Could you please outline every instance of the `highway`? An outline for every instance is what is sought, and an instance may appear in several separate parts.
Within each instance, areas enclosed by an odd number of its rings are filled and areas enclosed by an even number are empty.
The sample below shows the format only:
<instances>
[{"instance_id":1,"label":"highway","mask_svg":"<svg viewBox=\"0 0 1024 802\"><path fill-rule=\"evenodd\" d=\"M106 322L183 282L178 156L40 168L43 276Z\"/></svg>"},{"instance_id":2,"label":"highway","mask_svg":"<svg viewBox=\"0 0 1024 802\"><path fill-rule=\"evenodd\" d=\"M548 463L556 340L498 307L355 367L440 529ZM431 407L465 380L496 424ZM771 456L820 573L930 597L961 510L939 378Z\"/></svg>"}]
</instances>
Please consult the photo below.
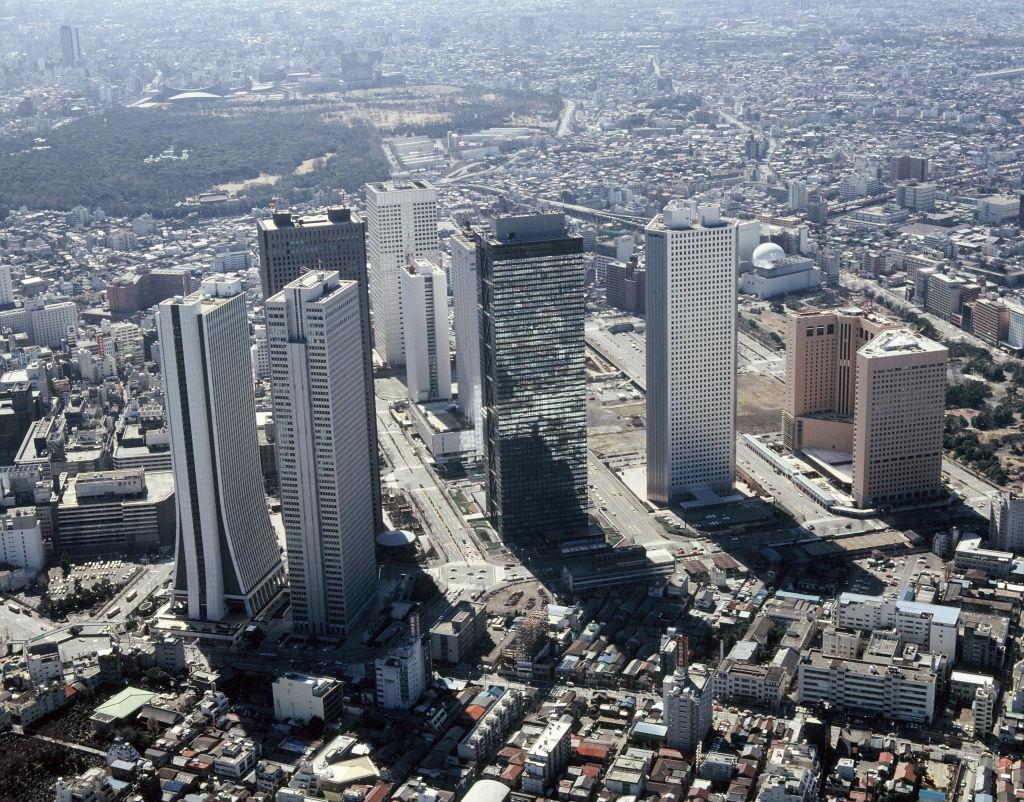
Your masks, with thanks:
<instances>
[{"instance_id":1,"label":"highway","mask_svg":"<svg viewBox=\"0 0 1024 802\"><path fill-rule=\"evenodd\" d=\"M989 515L992 502L1001 492L999 487L975 475L953 460L948 458L943 458L943 471L950 485L963 499L964 504L987 519Z\"/></svg>"},{"instance_id":2,"label":"highway","mask_svg":"<svg viewBox=\"0 0 1024 802\"><path fill-rule=\"evenodd\" d=\"M384 478L384 484L403 489L407 494L425 533L434 545L441 564L428 570L450 590L489 590L513 578L533 578L522 565L506 571L503 559L492 559L479 544L471 527L466 523L443 484L426 464L430 458L425 446L411 439L408 431L402 429L390 414L390 402L404 397L401 383L381 379L377 384L378 442L387 462L392 469Z\"/></svg>"},{"instance_id":3,"label":"highway","mask_svg":"<svg viewBox=\"0 0 1024 802\"><path fill-rule=\"evenodd\" d=\"M560 139L569 134L572 130L575 116L578 106L578 101L567 99L564 103L561 115L557 125L555 136Z\"/></svg>"},{"instance_id":4,"label":"highway","mask_svg":"<svg viewBox=\"0 0 1024 802\"><path fill-rule=\"evenodd\" d=\"M592 451L588 453L588 476L591 487L590 496L595 506L595 512L606 520L613 528L638 544L650 547L667 547L667 533L626 486Z\"/></svg>"},{"instance_id":5,"label":"highway","mask_svg":"<svg viewBox=\"0 0 1024 802\"><path fill-rule=\"evenodd\" d=\"M905 299L902 293L883 286L876 282L863 279L849 272L842 273L843 283L852 289L862 291L871 290L881 294L902 310L914 312L930 322L943 338L952 341L962 341L987 350L997 362L1008 362L1010 357L976 337L930 313L923 310ZM887 309L882 312L887 313Z\"/></svg>"},{"instance_id":6,"label":"highway","mask_svg":"<svg viewBox=\"0 0 1024 802\"><path fill-rule=\"evenodd\" d=\"M160 563L142 566L143 570L134 580L121 589L115 597L101 608L91 619L98 622L107 622L107 612L118 608L117 620L122 621L155 591L174 576L174 560L171 558ZM135 594L130 602L126 598L134 592Z\"/></svg>"}]
</instances>

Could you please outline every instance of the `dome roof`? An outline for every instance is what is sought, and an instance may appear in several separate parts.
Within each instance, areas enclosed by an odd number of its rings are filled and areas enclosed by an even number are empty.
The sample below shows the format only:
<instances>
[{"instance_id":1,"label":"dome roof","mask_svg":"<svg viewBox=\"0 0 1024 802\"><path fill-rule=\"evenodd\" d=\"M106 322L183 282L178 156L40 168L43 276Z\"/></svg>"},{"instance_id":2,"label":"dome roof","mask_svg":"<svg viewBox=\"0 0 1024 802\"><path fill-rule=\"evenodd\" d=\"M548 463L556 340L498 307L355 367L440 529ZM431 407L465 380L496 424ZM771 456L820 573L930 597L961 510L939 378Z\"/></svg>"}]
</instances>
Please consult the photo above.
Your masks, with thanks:
<instances>
[{"instance_id":1,"label":"dome roof","mask_svg":"<svg viewBox=\"0 0 1024 802\"><path fill-rule=\"evenodd\" d=\"M754 250L752 256L752 262L755 267L766 267L786 257L786 253L778 244L770 242L759 244Z\"/></svg>"},{"instance_id":2,"label":"dome roof","mask_svg":"<svg viewBox=\"0 0 1024 802\"><path fill-rule=\"evenodd\" d=\"M414 542L415 538L414 534L406 530L388 530L378 534L376 540L379 545L385 547L397 547L406 546Z\"/></svg>"}]
</instances>

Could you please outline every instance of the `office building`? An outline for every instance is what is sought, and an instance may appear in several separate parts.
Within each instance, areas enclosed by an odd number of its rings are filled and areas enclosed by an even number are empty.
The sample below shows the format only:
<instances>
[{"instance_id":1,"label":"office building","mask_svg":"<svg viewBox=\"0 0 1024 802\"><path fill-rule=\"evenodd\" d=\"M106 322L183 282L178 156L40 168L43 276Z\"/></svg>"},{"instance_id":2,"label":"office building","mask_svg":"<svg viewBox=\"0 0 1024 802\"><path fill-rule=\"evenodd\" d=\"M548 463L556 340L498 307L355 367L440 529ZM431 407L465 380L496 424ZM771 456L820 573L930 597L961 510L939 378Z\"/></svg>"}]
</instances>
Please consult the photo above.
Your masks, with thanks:
<instances>
[{"instance_id":1,"label":"office building","mask_svg":"<svg viewBox=\"0 0 1024 802\"><path fill-rule=\"evenodd\" d=\"M463 232L450 237L451 257L450 276L453 300L456 360L456 377L458 392L458 406L464 416L473 426L474 454L478 459L483 457L483 433L480 372L479 307L476 252L476 246L471 237Z\"/></svg>"},{"instance_id":2,"label":"office building","mask_svg":"<svg viewBox=\"0 0 1024 802\"><path fill-rule=\"evenodd\" d=\"M897 187L896 196L897 204L901 207L917 211L932 211L935 207L937 189L936 185L929 183L913 183L901 184Z\"/></svg>"},{"instance_id":3,"label":"office building","mask_svg":"<svg viewBox=\"0 0 1024 802\"><path fill-rule=\"evenodd\" d=\"M400 269L416 258L424 258L435 263L440 262L437 226L438 211L437 190L429 182L418 180L378 182L366 185L367 242L371 307L373 311L374 346L382 360L392 367L402 367L405 363Z\"/></svg>"},{"instance_id":4,"label":"office building","mask_svg":"<svg viewBox=\"0 0 1024 802\"><path fill-rule=\"evenodd\" d=\"M427 657L420 632L418 612L413 612L410 617L410 627L409 636L389 653L375 659L376 691L377 706L389 709L410 709L415 706L421 696L426 689L430 674Z\"/></svg>"},{"instance_id":5,"label":"office building","mask_svg":"<svg viewBox=\"0 0 1024 802\"><path fill-rule=\"evenodd\" d=\"M632 314L639 315L645 315L646 288L645 281L646 275L645 270L637 266L636 260L632 259L628 262L612 262L607 266L605 282L606 290L606 302L610 306Z\"/></svg>"},{"instance_id":6,"label":"office building","mask_svg":"<svg viewBox=\"0 0 1024 802\"><path fill-rule=\"evenodd\" d=\"M857 372L853 453L853 497L858 506L913 502L936 497L942 490L941 480L948 352L946 348L907 329L893 329L881 333L859 349L856 355Z\"/></svg>"},{"instance_id":7,"label":"office building","mask_svg":"<svg viewBox=\"0 0 1024 802\"><path fill-rule=\"evenodd\" d=\"M1013 570L1016 560L1012 552L983 547L980 535L968 532L963 535L955 548L953 560L955 568L964 572L972 570L980 571L994 578L1007 579Z\"/></svg>"},{"instance_id":8,"label":"office building","mask_svg":"<svg viewBox=\"0 0 1024 802\"><path fill-rule=\"evenodd\" d=\"M305 724L315 717L324 723L330 723L337 719L342 712L344 704L342 681L329 677L320 677L294 672L290 672L275 679L272 688L275 719L279 721L297 721Z\"/></svg>"},{"instance_id":9,"label":"office building","mask_svg":"<svg viewBox=\"0 0 1024 802\"><path fill-rule=\"evenodd\" d=\"M62 65L68 67L72 67L80 65L82 60L82 56L78 29L69 25L62 25L60 28L61 53Z\"/></svg>"},{"instance_id":10,"label":"office building","mask_svg":"<svg viewBox=\"0 0 1024 802\"><path fill-rule=\"evenodd\" d=\"M649 500L661 504L699 493L728 491L732 486L735 464L737 249L737 224L720 218L718 207L674 200L646 228L647 396L647 491Z\"/></svg>"},{"instance_id":11,"label":"office building","mask_svg":"<svg viewBox=\"0 0 1024 802\"><path fill-rule=\"evenodd\" d=\"M894 181L914 180L919 181L926 181L930 174L930 163L928 158L904 155L893 158L890 164L890 178Z\"/></svg>"},{"instance_id":12,"label":"office building","mask_svg":"<svg viewBox=\"0 0 1024 802\"><path fill-rule=\"evenodd\" d=\"M275 211L270 219L257 221L262 288L265 301L282 290L285 286L312 269L329 273L336 272L341 280L357 282L359 286L361 338L360 352L363 358L367 384L372 387L373 360L372 356L369 287L366 244L366 225L361 218L346 207L332 206L317 214L294 215L287 211ZM368 455L373 464L377 464L378 454L375 398L371 392L367 397L365 415L369 425ZM375 529L382 529L379 474L374 470L372 481Z\"/></svg>"},{"instance_id":13,"label":"office building","mask_svg":"<svg viewBox=\"0 0 1024 802\"><path fill-rule=\"evenodd\" d=\"M951 320L954 316L961 314L962 294L965 282L960 278L936 271L930 271L926 269L919 272L918 277L925 276L925 286L923 298L917 298L918 302L928 311L947 321Z\"/></svg>"},{"instance_id":14,"label":"office building","mask_svg":"<svg viewBox=\"0 0 1024 802\"><path fill-rule=\"evenodd\" d=\"M297 633L336 638L350 631L376 600L374 479L378 472L368 446L371 436L366 410L373 397L362 350L362 307L358 282L340 280L336 272L312 271L286 285L282 291L266 300L267 334L270 356L282 512L288 552L293 621Z\"/></svg>"},{"instance_id":15,"label":"office building","mask_svg":"<svg viewBox=\"0 0 1024 802\"><path fill-rule=\"evenodd\" d=\"M296 215L287 210L275 210L269 219L257 220L260 273L264 299L268 299L308 271L315 270L330 272L337 271L343 279L362 282L365 291L366 279L366 260L365 227L363 221L348 208L335 206L316 214Z\"/></svg>"},{"instance_id":16,"label":"office building","mask_svg":"<svg viewBox=\"0 0 1024 802\"><path fill-rule=\"evenodd\" d=\"M34 344L59 349L64 342L72 343L76 340L79 320L76 304L70 300L62 302L35 306L30 308L30 321Z\"/></svg>"},{"instance_id":17,"label":"office building","mask_svg":"<svg viewBox=\"0 0 1024 802\"><path fill-rule=\"evenodd\" d=\"M480 334L482 394L488 513L502 538L511 539L530 534L562 535L579 531L587 526L586 376L584 346L584 294L581 238L568 235L562 214L540 214L496 218L492 230L476 231L480 307Z\"/></svg>"},{"instance_id":18,"label":"office building","mask_svg":"<svg viewBox=\"0 0 1024 802\"><path fill-rule=\"evenodd\" d=\"M11 268L10 264L0 264L0 307L8 307L13 305L15 301Z\"/></svg>"},{"instance_id":19,"label":"office building","mask_svg":"<svg viewBox=\"0 0 1024 802\"><path fill-rule=\"evenodd\" d=\"M46 559L40 520L34 508L27 509L14 509L0 517L0 564L24 569L33 574L44 568Z\"/></svg>"},{"instance_id":20,"label":"office building","mask_svg":"<svg viewBox=\"0 0 1024 802\"><path fill-rule=\"evenodd\" d=\"M786 340L786 371L787 399L782 415L783 440L791 450L818 449L853 452L853 419L856 396L856 352L867 342L881 332L897 325L854 308L825 311L811 310L790 313L788 317L789 328Z\"/></svg>"},{"instance_id":21,"label":"office building","mask_svg":"<svg viewBox=\"0 0 1024 802\"><path fill-rule=\"evenodd\" d=\"M872 596L847 592L840 594L833 612L833 620L836 627L847 630L855 630L868 633L885 630L893 630L901 641L919 646L925 651L945 658L952 664L956 660L958 627L961 613L959 608L914 601L913 587L905 587L896 594L887 596Z\"/></svg>"},{"instance_id":22,"label":"office building","mask_svg":"<svg viewBox=\"0 0 1024 802\"><path fill-rule=\"evenodd\" d=\"M992 225L999 225L1006 222L1017 221L1020 213L1020 197L1016 195L994 195L978 197L976 201L976 214L979 222Z\"/></svg>"},{"instance_id":23,"label":"office building","mask_svg":"<svg viewBox=\"0 0 1024 802\"><path fill-rule=\"evenodd\" d=\"M991 298L979 298L972 303L971 325L973 334L991 345L998 345L1008 338L1010 311L1006 304L997 299Z\"/></svg>"},{"instance_id":24,"label":"office building","mask_svg":"<svg viewBox=\"0 0 1024 802\"><path fill-rule=\"evenodd\" d=\"M761 665L749 662L735 660L728 657L718 665L713 676L713 693L715 698L732 703L742 703L773 709L778 709L791 678L784 668L774 665Z\"/></svg>"},{"instance_id":25,"label":"office building","mask_svg":"<svg viewBox=\"0 0 1024 802\"><path fill-rule=\"evenodd\" d=\"M992 502L990 515L989 538L989 544L992 548L1015 552L1024 551L1024 498L1013 492L1005 492Z\"/></svg>"},{"instance_id":26,"label":"office building","mask_svg":"<svg viewBox=\"0 0 1024 802\"><path fill-rule=\"evenodd\" d=\"M484 605L462 599L454 608L452 612L430 629L430 654L432 662L438 662L456 664L470 657L486 633L486 611Z\"/></svg>"},{"instance_id":27,"label":"office building","mask_svg":"<svg viewBox=\"0 0 1024 802\"><path fill-rule=\"evenodd\" d=\"M703 665L690 666L688 645L685 638L679 638L677 644L675 672L664 677L663 688L664 719L667 730L666 743L669 747L693 753L703 741L711 727L713 687L711 672Z\"/></svg>"},{"instance_id":28,"label":"office building","mask_svg":"<svg viewBox=\"0 0 1024 802\"><path fill-rule=\"evenodd\" d=\"M174 479L172 473L133 468L122 470L82 473L68 479L58 488L56 509L57 521L55 552L76 556L110 555L115 556L150 554L174 543L175 525Z\"/></svg>"},{"instance_id":29,"label":"office building","mask_svg":"<svg viewBox=\"0 0 1024 802\"><path fill-rule=\"evenodd\" d=\"M444 271L432 262L418 257L399 271L400 278L406 362L406 384L410 400L418 402L451 399L450 337L447 302L447 279Z\"/></svg>"},{"instance_id":30,"label":"office building","mask_svg":"<svg viewBox=\"0 0 1024 802\"><path fill-rule=\"evenodd\" d=\"M249 331L245 301L239 279L207 279L198 293L160 303L157 321L168 426L170 434L178 523L174 599L186 601L188 618L218 621L233 608L251 617L274 599L284 585L281 557L267 508L260 468L254 393L249 356Z\"/></svg>"}]
</instances>

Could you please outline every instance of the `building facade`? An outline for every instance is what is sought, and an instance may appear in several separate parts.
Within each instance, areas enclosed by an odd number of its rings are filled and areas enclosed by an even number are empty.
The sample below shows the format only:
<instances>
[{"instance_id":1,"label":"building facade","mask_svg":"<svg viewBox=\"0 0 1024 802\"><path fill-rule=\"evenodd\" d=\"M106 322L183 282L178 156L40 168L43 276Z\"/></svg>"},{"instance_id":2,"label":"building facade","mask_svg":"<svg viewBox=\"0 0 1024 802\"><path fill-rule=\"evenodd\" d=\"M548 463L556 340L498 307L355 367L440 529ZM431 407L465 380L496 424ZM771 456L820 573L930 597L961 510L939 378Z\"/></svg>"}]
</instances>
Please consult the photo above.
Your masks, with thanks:
<instances>
[{"instance_id":1,"label":"building facade","mask_svg":"<svg viewBox=\"0 0 1024 802\"><path fill-rule=\"evenodd\" d=\"M463 415L472 423L476 458L483 458L483 435L480 366L479 311L476 246L470 235L460 233L450 237L451 257L450 282L453 296L456 361L456 378L458 390L458 405Z\"/></svg>"},{"instance_id":2,"label":"building facade","mask_svg":"<svg viewBox=\"0 0 1024 802\"><path fill-rule=\"evenodd\" d=\"M266 302L282 514L286 535L294 627L298 632L323 637L341 637L359 621L376 600L375 519L374 480L378 472L376 459L370 460L371 422L364 416L373 396L359 345L362 325L360 289L356 282L340 280L336 272L311 271L290 283Z\"/></svg>"},{"instance_id":3,"label":"building facade","mask_svg":"<svg viewBox=\"0 0 1024 802\"><path fill-rule=\"evenodd\" d=\"M857 377L853 454L853 496L857 506L915 502L936 497L942 492L941 480L948 352L946 348L907 329L895 329L881 333L856 353Z\"/></svg>"},{"instance_id":4,"label":"building facade","mask_svg":"<svg viewBox=\"0 0 1024 802\"><path fill-rule=\"evenodd\" d=\"M367 383L372 386L373 367L371 322L366 237L366 226L363 220L348 208L331 206L321 213L297 216L285 211L275 212L270 219L257 221L261 277L264 301L281 291L285 286L309 271L336 272L341 280L357 282L360 301L361 352ZM375 465L378 458L376 409L372 392L367 398L366 417L369 427L368 455ZM382 527L379 475L375 470L373 477L373 492L375 525L378 530Z\"/></svg>"},{"instance_id":5,"label":"building facade","mask_svg":"<svg viewBox=\"0 0 1024 802\"><path fill-rule=\"evenodd\" d=\"M673 201L646 228L647 396L647 490L650 501L664 504L703 488L718 492L732 487L735 465L737 249L737 224L720 219L718 208Z\"/></svg>"},{"instance_id":6,"label":"building facade","mask_svg":"<svg viewBox=\"0 0 1024 802\"><path fill-rule=\"evenodd\" d=\"M586 375L584 345L584 294L581 238L568 235L562 214L544 214L497 218L492 231L476 231L480 309L481 382L488 512L503 539L541 533L556 536L581 530L587 525Z\"/></svg>"},{"instance_id":7,"label":"building facade","mask_svg":"<svg viewBox=\"0 0 1024 802\"><path fill-rule=\"evenodd\" d=\"M437 226L438 212L437 190L428 181L417 180L379 182L366 185L367 239L371 305L373 312L374 345L382 360L392 367L405 365L405 354L400 273L401 268L417 257L439 263L439 252Z\"/></svg>"},{"instance_id":8,"label":"building facade","mask_svg":"<svg viewBox=\"0 0 1024 802\"><path fill-rule=\"evenodd\" d=\"M418 258L400 271L401 296L403 300L403 331L406 359L406 383L410 401L451 400L450 334L447 301L447 279L443 270L428 260Z\"/></svg>"},{"instance_id":9,"label":"building facade","mask_svg":"<svg viewBox=\"0 0 1024 802\"><path fill-rule=\"evenodd\" d=\"M249 327L240 280L205 280L199 293L161 303L157 323L162 359L162 373L171 443L177 517L175 599L186 601L188 618L213 621L221 620L232 606L251 616L266 606L282 589L284 580L281 556L266 505L260 468L254 393L249 356Z\"/></svg>"}]
</instances>

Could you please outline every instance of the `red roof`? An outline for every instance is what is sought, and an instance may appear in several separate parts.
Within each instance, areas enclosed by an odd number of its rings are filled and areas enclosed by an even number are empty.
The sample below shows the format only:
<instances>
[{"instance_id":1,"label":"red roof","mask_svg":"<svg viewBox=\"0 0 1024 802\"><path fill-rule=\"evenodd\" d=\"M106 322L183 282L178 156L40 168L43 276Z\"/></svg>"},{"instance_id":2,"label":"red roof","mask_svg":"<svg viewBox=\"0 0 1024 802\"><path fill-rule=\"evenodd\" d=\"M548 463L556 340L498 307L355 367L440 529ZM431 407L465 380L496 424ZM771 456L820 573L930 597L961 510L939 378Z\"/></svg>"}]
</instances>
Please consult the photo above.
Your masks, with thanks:
<instances>
[{"instance_id":1,"label":"red roof","mask_svg":"<svg viewBox=\"0 0 1024 802\"><path fill-rule=\"evenodd\" d=\"M364 802L383 802L388 796L393 786L389 783L378 781L368 794L364 797Z\"/></svg>"},{"instance_id":2,"label":"red roof","mask_svg":"<svg viewBox=\"0 0 1024 802\"><path fill-rule=\"evenodd\" d=\"M481 718L487 710L483 706L476 704L471 704L466 708L465 712L471 719L475 721Z\"/></svg>"},{"instance_id":3,"label":"red roof","mask_svg":"<svg viewBox=\"0 0 1024 802\"><path fill-rule=\"evenodd\" d=\"M602 761L606 761L610 750L608 745L590 741L582 741L577 748L577 754L581 757L596 759Z\"/></svg>"}]
</instances>

